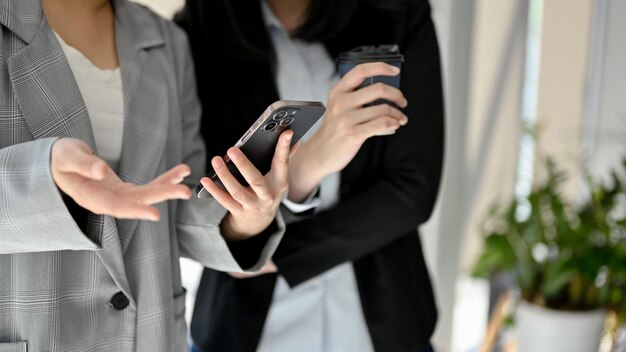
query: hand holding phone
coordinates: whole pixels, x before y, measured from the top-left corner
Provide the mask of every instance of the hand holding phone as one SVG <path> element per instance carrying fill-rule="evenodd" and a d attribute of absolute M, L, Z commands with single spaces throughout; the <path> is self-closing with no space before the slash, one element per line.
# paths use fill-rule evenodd
<path fill-rule="evenodd" d="M 326 110 L 322 102 L 300 101 L 285 101 L 281 100 L 270 105 L 265 111 L 233 146 L 239 148 L 263 176 L 270 171 L 272 160 L 279 137 L 282 132 L 288 129 L 292 130 L 291 146 L 295 145 L 322 116 Z M 248 182 L 232 161 L 230 155 L 225 155 L 224 161 L 229 171 L 241 185 L 247 186 Z M 220 187 L 225 189 L 222 181 L 214 169 L 209 171 L 208 177 Z M 198 198 L 205 198 L 210 196 L 201 183 L 195 187 Z"/>
<path fill-rule="evenodd" d="M 323 114 L 325 110 L 323 104 L 315 102 L 280 101 L 271 105 L 233 147 L 228 150 L 224 158 L 214 157 L 211 162 L 212 170 L 208 177 L 203 178 L 196 188 L 199 197 L 204 198 L 211 195 L 229 211 L 220 226 L 223 234 L 230 240 L 240 240 L 256 235 L 265 229 L 274 219 L 287 187 L 288 164 L 291 148 L 315 123 Z"/>
<path fill-rule="evenodd" d="M 233 147 L 228 150 L 227 154 L 231 163 L 235 166 L 250 186 L 245 186 L 237 180 L 221 157 L 213 157 L 211 164 L 220 180 L 220 185 L 216 184 L 211 178 L 205 177 L 200 181 L 202 185 L 209 194 L 230 212 L 227 215 L 220 224 L 221 231 L 227 240 L 242 240 L 262 232 L 274 219 L 287 187 L 288 162 L 290 154 L 290 147 L 293 131 L 284 131 L 280 136 L 271 165 L 271 171 L 264 176 L 242 152 L 239 148 Z"/>

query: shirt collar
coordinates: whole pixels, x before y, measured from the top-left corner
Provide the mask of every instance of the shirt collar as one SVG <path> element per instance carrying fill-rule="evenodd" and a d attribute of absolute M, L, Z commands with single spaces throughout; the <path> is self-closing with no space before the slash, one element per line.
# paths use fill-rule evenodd
<path fill-rule="evenodd" d="M 265 24 L 268 29 L 275 28 L 282 31 L 286 32 L 286 30 L 282 23 L 278 20 L 273 11 L 270 7 L 266 0 L 260 0 L 261 2 L 262 13 Z"/>

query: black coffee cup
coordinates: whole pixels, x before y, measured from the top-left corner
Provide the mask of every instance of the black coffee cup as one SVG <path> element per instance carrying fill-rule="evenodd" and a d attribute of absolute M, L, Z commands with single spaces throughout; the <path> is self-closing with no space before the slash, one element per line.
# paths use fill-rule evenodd
<path fill-rule="evenodd" d="M 400 68 L 404 60 L 403 55 L 399 53 L 398 45 L 379 45 L 377 46 L 361 46 L 346 52 L 341 53 L 337 59 L 338 71 L 342 77 L 357 65 L 362 63 L 375 62 L 384 62 L 393 66 Z M 376 76 L 365 79 L 358 89 L 380 82 L 394 87 L 399 89 L 400 85 L 400 74 L 393 76 Z M 386 100 L 380 99 L 368 105 L 374 105 L 384 103 L 396 105 Z"/>

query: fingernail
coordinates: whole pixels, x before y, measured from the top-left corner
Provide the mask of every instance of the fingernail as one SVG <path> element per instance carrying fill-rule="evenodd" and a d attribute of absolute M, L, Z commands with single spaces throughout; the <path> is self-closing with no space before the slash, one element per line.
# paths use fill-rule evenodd
<path fill-rule="evenodd" d="M 227 153 L 230 158 L 234 160 L 238 160 L 241 159 L 241 155 L 239 150 L 234 148 L 232 149 L 230 149 Z"/>
<path fill-rule="evenodd" d="M 400 69 L 399 68 L 395 66 L 391 66 L 392 72 L 396 74 L 400 73 Z"/>
<path fill-rule="evenodd" d="M 408 101 L 405 97 L 403 107 L 409 106 L 408 105 Z"/>
<path fill-rule="evenodd" d="M 286 142 L 290 142 L 292 139 L 292 135 L 294 134 L 290 133 L 288 134 L 287 134 L 285 138 Z"/>
<path fill-rule="evenodd" d="M 222 167 L 221 163 L 217 162 L 218 158 L 217 157 L 213 159 L 211 163 L 214 169 L 216 169 L 216 170 L 221 168 Z"/>

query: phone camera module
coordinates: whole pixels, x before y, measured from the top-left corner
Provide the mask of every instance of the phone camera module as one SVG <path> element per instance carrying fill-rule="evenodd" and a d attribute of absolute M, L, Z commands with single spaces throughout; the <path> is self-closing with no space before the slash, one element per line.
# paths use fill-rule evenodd
<path fill-rule="evenodd" d="M 283 119 L 288 116 L 288 112 L 283 110 L 284 111 L 280 111 L 275 114 L 274 113 L 273 120 L 278 121 Z"/>
<path fill-rule="evenodd" d="M 278 123 L 276 122 L 271 122 L 267 124 L 263 127 L 263 129 L 264 131 L 271 132 L 275 130 L 278 125 Z"/>
<path fill-rule="evenodd" d="M 294 120 L 294 118 L 293 117 L 290 117 L 283 119 L 280 121 L 280 125 L 283 126 L 287 126 L 291 124 Z"/>

